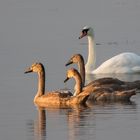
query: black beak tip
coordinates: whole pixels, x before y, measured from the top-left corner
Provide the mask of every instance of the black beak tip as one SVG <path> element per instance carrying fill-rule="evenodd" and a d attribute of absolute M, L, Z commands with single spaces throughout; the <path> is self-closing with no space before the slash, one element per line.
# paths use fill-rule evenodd
<path fill-rule="evenodd" d="M 73 63 L 74 62 L 70 61 L 69 62 L 64 65 L 67 66 Z"/>
<path fill-rule="evenodd" d="M 34 71 L 31 70 L 28 70 L 23 73 L 25 74 L 30 73 Z"/>
<path fill-rule="evenodd" d="M 68 76 L 64 81 L 65 84 L 69 79 Z"/>
<path fill-rule="evenodd" d="M 26 74 L 31 73 L 29 71 L 25 71 L 24 74 Z"/>
<path fill-rule="evenodd" d="M 68 64 L 68 63 L 64 65 L 66 66 L 70 65 Z"/>

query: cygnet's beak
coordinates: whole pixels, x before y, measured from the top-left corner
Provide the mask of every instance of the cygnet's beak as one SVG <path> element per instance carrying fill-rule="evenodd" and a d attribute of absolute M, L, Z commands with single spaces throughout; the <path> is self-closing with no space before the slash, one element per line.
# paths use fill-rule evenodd
<path fill-rule="evenodd" d="M 28 68 L 24 73 L 25 74 L 33 72 L 32 69 Z"/>
<path fill-rule="evenodd" d="M 65 84 L 69 79 L 68 76 L 64 81 Z"/>
<path fill-rule="evenodd" d="M 66 66 L 67 66 L 73 63 L 70 59 L 65 65 Z"/>

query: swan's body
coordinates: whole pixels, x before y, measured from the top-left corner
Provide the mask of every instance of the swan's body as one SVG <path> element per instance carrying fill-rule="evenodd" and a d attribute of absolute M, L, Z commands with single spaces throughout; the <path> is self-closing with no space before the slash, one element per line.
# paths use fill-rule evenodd
<path fill-rule="evenodd" d="M 99 88 L 95 90 L 93 94 L 90 94 L 89 99 L 88 97 L 88 101 L 93 101 L 91 102 L 95 101 L 93 102 L 102 101 L 108 101 L 106 102 L 111 101 L 109 102 L 116 101 L 130 101 L 131 96 L 136 95 L 136 90 L 134 89 L 130 90 L 116 91 L 112 91 L 111 89 L 107 88 Z"/>
<path fill-rule="evenodd" d="M 139 73 L 140 71 L 140 56 L 136 55 L 138 54 L 128 52 L 124 53 L 122 53 L 113 57 L 109 59 L 103 63 L 96 69 L 95 70 L 96 54 L 95 49 L 94 36 L 93 29 L 90 27 L 84 27 L 82 31 L 81 36 L 80 35 L 79 39 L 85 36 L 88 36 L 88 46 L 89 44 L 88 59 L 86 65 L 85 64 L 86 73 L 98 74 L 101 73 Z"/>
<path fill-rule="evenodd" d="M 98 68 L 91 72 L 94 74 L 101 73 L 140 73 L 140 56 L 137 55 L 133 53 L 128 52 L 126 53 L 122 53 L 116 56 L 115 56 L 101 64 Z"/>
<path fill-rule="evenodd" d="M 118 90 L 116 91 L 112 89 L 105 87 L 96 88 L 92 88 L 90 87 L 85 90 L 84 87 L 82 90 L 82 83 L 81 83 L 82 81 L 80 77 L 80 75 L 76 69 L 70 69 L 69 71 L 68 69 L 67 75 L 68 79 L 72 77 L 79 77 L 77 78 L 77 82 L 76 89 L 79 91 L 81 91 L 81 93 L 78 93 L 81 95 L 87 93 L 89 93 L 89 96 L 85 101 L 91 100 L 95 102 L 98 101 L 127 101 L 131 98 L 130 97 L 136 94 L 136 90 L 135 89 L 129 90 L 124 90 L 120 91 Z"/>
<path fill-rule="evenodd" d="M 128 82 L 122 81 L 116 78 L 111 78 L 109 77 L 105 78 L 101 78 L 93 81 L 86 85 L 86 86 L 84 85 L 85 81 L 85 73 L 84 60 L 82 56 L 83 55 L 78 54 L 74 54 L 67 63 L 66 66 L 70 65 L 70 64 L 74 63 L 78 64 L 78 69 L 79 67 L 81 77 L 83 82 L 83 91 L 90 92 L 93 94 L 90 94 L 89 98 L 91 101 L 91 99 L 95 101 L 102 100 L 109 100 L 113 101 L 120 100 L 128 100 L 129 97 L 130 99 L 130 95 L 133 96 L 130 94 L 136 94 L 136 89 L 140 89 L 140 81 Z"/>
<path fill-rule="evenodd" d="M 98 88 L 108 88 L 112 90 L 113 91 L 129 90 L 134 89 L 140 89 L 140 81 L 128 82 L 122 81 L 116 78 L 113 78 L 109 77 L 97 79 L 93 81 L 86 85 L 85 84 L 85 71 L 84 60 L 81 54 L 77 54 L 73 55 L 67 63 L 66 66 L 70 65 L 70 64 L 74 63 L 78 64 L 78 66 L 82 80 L 83 84 L 83 90 L 93 91 L 97 89 Z"/>
<path fill-rule="evenodd" d="M 38 85 L 38 90 L 36 96 L 34 98 L 34 103 L 40 106 L 45 107 L 53 106 L 56 107 L 57 106 L 61 107 L 74 105 L 83 103 L 84 98 L 86 98 L 87 94 L 87 93 L 81 95 L 81 94 L 78 93 L 82 92 L 78 89 L 76 89 L 76 96 L 71 96 L 73 95 L 69 92 L 67 93 L 58 91 L 48 92 L 45 94 L 45 70 L 43 64 L 39 63 L 36 63 L 32 65 L 25 73 L 36 72 L 38 73 L 38 80 L 39 78 Z M 76 81 L 77 81 L 75 77 L 74 77 Z M 77 83 L 76 84 L 77 86 Z"/>

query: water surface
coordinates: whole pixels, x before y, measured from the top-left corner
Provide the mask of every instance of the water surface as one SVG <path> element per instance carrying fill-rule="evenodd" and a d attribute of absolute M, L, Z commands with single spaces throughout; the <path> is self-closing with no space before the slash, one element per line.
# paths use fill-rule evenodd
<path fill-rule="evenodd" d="M 95 66 L 98 66 L 107 59 L 122 52 L 133 52 L 140 55 L 140 17 L 140 2 L 137 0 L 93 0 L 75 0 L 68 1 L 62 0 L 53 0 L 49 1 L 43 0 L 37 1 L 39 0 L 1 0 L 0 3 L 0 139 L 21 140 L 37 140 L 35 139 L 50 140 L 81 140 L 90 139 L 101 140 L 105 139 L 112 140 L 116 140 L 120 139 L 127 140 L 131 139 L 136 140 L 139 138 L 140 122 L 140 94 L 138 94 L 134 97 L 131 98 L 132 102 L 125 103 L 98 104 L 93 106 L 70 109 L 39 109 L 32 103 L 37 89 L 37 78 L 36 74 L 24 75 L 24 70 L 34 62 L 42 62 L 46 69 L 46 90 L 52 90 L 64 88 L 72 88 L 74 84 L 73 79 L 64 85 L 63 80 L 65 79 L 66 71 L 65 64 L 74 53 L 81 53 L 84 57 L 86 62 L 87 54 L 87 38 L 80 40 L 78 40 L 81 28 L 86 25 L 92 26 L 95 32 L 96 50 L 97 61 Z M 111 76 L 128 81 L 140 80 L 140 74 L 135 74 L 133 75 L 91 75 L 87 76 L 87 82 L 100 77 Z"/>

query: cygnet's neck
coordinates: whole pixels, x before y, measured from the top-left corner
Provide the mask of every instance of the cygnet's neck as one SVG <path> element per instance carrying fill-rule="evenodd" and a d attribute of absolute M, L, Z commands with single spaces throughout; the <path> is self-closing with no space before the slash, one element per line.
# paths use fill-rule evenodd
<path fill-rule="evenodd" d="M 42 96 L 43 94 L 44 96 L 45 90 L 45 71 L 43 67 L 42 71 L 38 72 L 38 90 L 36 95 L 35 98 L 38 97 Z M 35 100 L 35 99 L 34 98 L 34 100 Z"/>
<path fill-rule="evenodd" d="M 78 65 L 80 73 L 82 80 L 82 85 L 84 88 L 85 82 L 85 68 L 84 59 L 82 58 L 78 63 Z"/>
<path fill-rule="evenodd" d="M 74 89 L 75 89 L 74 96 L 75 96 L 81 93 L 82 91 L 83 86 L 82 85 L 82 81 L 81 77 L 79 73 L 75 74 L 73 78 L 75 79 L 76 83 Z"/>
<path fill-rule="evenodd" d="M 87 62 L 85 66 L 86 70 L 87 73 L 91 73 L 91 70 L 92 72 L 95 68 L 96 56 L 95 44 L 93 34 L 92 36 L 88 36 L 88 57 Z"/>

